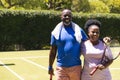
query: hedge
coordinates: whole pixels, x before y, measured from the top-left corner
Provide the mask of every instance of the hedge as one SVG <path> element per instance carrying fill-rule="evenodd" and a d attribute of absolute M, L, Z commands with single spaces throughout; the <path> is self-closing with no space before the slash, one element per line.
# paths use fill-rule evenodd
<path fill-rule="evenodd" d="M 50 11 L 42 10 L 38 11 L 34 10 L 14 10 L 0 10 L 0 51 L 4 51 L 19 50 L 37 50 L 42 49 L 46 46 L 49 46 L 50 40 L 51 31 L 52 31 L 57 24 L 61 21 L 60 16 L 60 12 L 56 11 Z M 83 29 L 85 21 L 90 18 L 95 18 L 101 21 L 102 23 L 101 37 L 108 36 L 112 37 L 120 42 L 120 22 L 120 14 L 102 14 L 98 13 L 96 14 L 78 13 L 73 13 L 73 21 L 79 25 L 80 25 Z"/>

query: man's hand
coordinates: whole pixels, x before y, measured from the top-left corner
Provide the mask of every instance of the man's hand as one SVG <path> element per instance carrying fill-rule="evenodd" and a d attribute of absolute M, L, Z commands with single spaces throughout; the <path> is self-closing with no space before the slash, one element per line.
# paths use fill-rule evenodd
<path fill-rule="evenodd" d="M 54 69 L 52 68 L 48 68 L 48 74 L 50 74 L 54 75 Z"/>

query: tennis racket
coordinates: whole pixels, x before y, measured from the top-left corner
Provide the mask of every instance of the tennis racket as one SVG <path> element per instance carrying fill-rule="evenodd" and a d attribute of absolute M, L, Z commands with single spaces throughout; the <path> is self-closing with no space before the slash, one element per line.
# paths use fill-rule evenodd
<path fill-rule="evenodd" d="M 107 56 L 103 55 L 102 59 L 101 60 L 101 64 L 105 65 L 106 64 L 110 61 L 112 62 L 117 59 L 120 55 L 120 52 L 115 52 L 113 53 L 112 51 L 113 59 L 109 59 Z M 98 66 L 94 68 L 90 73 L 91 76 L 95 73 L 98 68 Z M 110 41 L 109 45 L 115 41 L 111 40 L 111 43 Z M 105 50 L 104 49 L 104 54 L 105 54 Z M 108 45 L 108 44 L 107 43 L 107 45 Z M 114 46 L 113 47 L 114 49 Z"/>
<path fill-rule="evenodd" d="M 94 68 L 90 73 L 91 76 L 95 73 L 98 68 L 98 66 Z M 114 57 L 111 61 L 115 60 L 116 59 L 120 56 L 120 52 L 116 55 L 115 53 L 116 57 Z M 109 59 L 104 59 L 101 64 L 106 64 L 108 60 Z"/>

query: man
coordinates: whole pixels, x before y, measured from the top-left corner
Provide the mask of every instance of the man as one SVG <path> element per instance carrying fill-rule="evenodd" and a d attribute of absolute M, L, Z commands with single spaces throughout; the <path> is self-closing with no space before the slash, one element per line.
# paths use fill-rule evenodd
<path fill-rule="evenodd" d="M 64 9 L 62 12 L 61 16 L 61 20 L 62 20 L 55 28 L 52 32 L 51 37 L 51 47 L 49 57 L 49 62 L 48 73 L 53 75 L 54 73 L 53 67 L 52 67 L 56 56 L 57 54 L 57 61 L 56 72 L 56 76 L 57 80 L 80 80 L 81 70 L 81 66 L 80 53 L 80 49 L 81 41 L 83 41 L 87 39 L 87 35 L 85 33 L 78 25 L 73 22 L 72 21 L 72 15 L 71 10 L 67 9 Z"/>

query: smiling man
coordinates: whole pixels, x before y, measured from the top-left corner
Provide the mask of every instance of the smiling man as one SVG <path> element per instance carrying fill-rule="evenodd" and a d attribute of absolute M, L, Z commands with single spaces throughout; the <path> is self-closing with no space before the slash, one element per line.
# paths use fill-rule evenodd
<path fill-rule="evenodd" d="M 52 75 L 54 74 L 54 72 L 53 67 L 52 67 L 56 56 L 57 56 L 57 60 L 56 73 L 57 80 L 80 80 L 81 68 L 80 52 L 81 48 L 80 50 L 81 41 L 87 40 L 87 35 L 85 33 L 76 23 L 72 22 L 72 15 L 71 10 L 68 9 L 64 9 L 61 14 L 61 22 L 57 24 L 57 25 L 54 29 L 51 34 L 51 47 L 49 56 L 49 60 L 48 73 Z"/>

